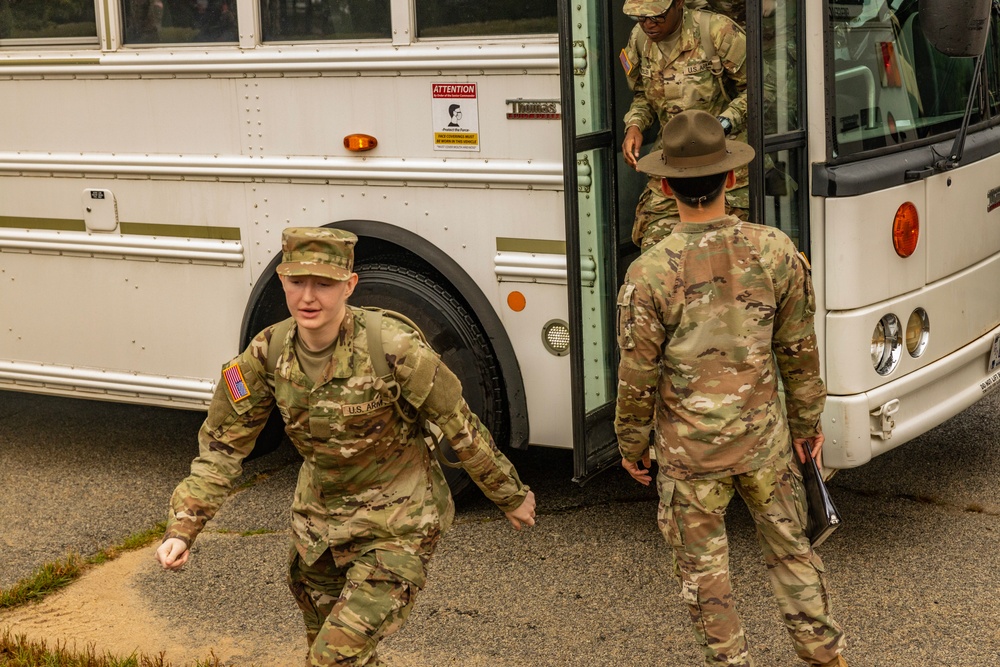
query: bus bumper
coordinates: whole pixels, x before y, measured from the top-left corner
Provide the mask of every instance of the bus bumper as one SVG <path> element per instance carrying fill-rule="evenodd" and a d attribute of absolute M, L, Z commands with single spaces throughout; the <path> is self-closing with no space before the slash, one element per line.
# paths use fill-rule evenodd
<path fill-rule="evenodd" d="M 1000 389 L 1000 367 L 989 371 L 988 362 L 994 339 L 1000 332 L 998 327 L 952 354 L 894 381 L 862 394 L 828 396 L 823 418 L 823 427 L 826 439 L 823 449 L 824 465 L 830 469 L 857 467 L 937 426 L 975 403 L 989 393 Z"/>

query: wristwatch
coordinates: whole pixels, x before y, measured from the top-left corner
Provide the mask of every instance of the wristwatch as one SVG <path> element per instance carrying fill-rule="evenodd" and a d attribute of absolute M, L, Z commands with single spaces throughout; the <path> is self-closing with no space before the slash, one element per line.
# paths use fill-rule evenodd
<path fill-rule="evenodd" d="M 729 136 L 733 129 L 733 125 L 732 121 L 728 118 L 724 116 L 718 116 L 717 119 L 719 121 L 723 128 L 725 136 Z"/>

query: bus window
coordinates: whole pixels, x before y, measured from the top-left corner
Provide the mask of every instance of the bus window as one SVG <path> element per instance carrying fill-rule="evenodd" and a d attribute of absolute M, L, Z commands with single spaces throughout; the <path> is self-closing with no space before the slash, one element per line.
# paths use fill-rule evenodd
<path fill-rule="evenodd" d="M 557 0 L 493 0 L 486 2 L 479 0 L 416 0 L 416 14 L 417 36 L 421 38 L 440 37 L 539 34 L 557 33 Z"/>
<path fill-rule="evenodd" d="M 78 44 L 83 43 L 98 44 L 94 0 L 66 0 L 57 3 L 46 0 L 0 0 L 0 46 L 16 46 L 22 44 L 36 44 L 40 41 L 70 44 Z"/>
<path fill-rule="evenodd" d="M 838 158 L 852 157 L 860 153 L 934 137 L 957 129 L 961 124 L 975 67 L 975 59 L 946 56 L 933 47 L 920 28 L 918 0 L 834 0 L 830 6 L 830 34 L 828 40 L 833 50 L 833 155 Z M 972 123 L 981 119 L 978 113 L 973 113 Z"/>
<path fill-rule="evenodd" d="M 233 0 L 121 0 L 125 27 L 125 44 L 136 44 L 212 42 L 237 42 L 237 2 Z"/>
<path fill-rule="evenodd" d="M 766 154 L 764 162 L 764 223 L 781 229 L 800 247 L 805 247 L 805 239 L 802 233 L 805 205 L 803 197 L 806 181 L 804 166 L 805 138 L 798 82 L 800 78 L 798 51 L 797 18 L 798 2 L 785 0 L 762 3 L 761 40 L 762 82 L 763 86 L 762 109 Z"/>
<path fill-rule="evenodd" d="M 390 0 L 259 0 L 263 41 L 342 40 L 391 39 Z"/>

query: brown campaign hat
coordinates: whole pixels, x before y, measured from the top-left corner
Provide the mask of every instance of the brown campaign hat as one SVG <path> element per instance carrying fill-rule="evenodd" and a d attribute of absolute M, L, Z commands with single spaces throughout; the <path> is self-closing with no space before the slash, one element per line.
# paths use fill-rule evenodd
<path fill-rule="evenodd" d="M 275 271 L 281 276 L 297 276 L 314 275 L 340 281 L 349 279 L 353 271 L 354 247 L 358 239 L 353 233 L 339 229 L 323 227 L 319 228 L 286 228 L 282 233 L 282 261 Z"/>
<path fill-rule="evenodd" d="M 629 16 L 658 16 L 669 10 L 675 0 L 626 0 L 623 9 L 623 13 Z"/>
<path fill-rule="evenodd" d="M 746 143 L 727 139 L 721 124 L 715 116 L 701 110 L 689 110 L 676 115 L 664 125 L 661 135 L 662 151 L 655 151 L 638 160 L 638 171 L 657 177 L 694 177 L 726 173 L 731 170 L 749 163 L 755 155 L 754 149 Z"/>

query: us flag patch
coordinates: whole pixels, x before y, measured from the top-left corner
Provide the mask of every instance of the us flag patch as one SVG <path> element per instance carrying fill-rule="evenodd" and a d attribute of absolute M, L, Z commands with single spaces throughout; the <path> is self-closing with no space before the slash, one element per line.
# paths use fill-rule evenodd
<path fill-rule="evenodd" d="M 236 402 L 247 398 L 250 394 L 248 390 L 243 376 L 238 364 L 234 363 L 223 370 L 223 375 L 227 384 L 228 390 L 233 401 Z"/>
<path fill-rule="evenodd" d="M 623 48 L 619 54 L 619 58 L 622 66 L 626 74 L 629 75 L 633 69 L 633 65 L 628 56 L 624 48 Z"/>

